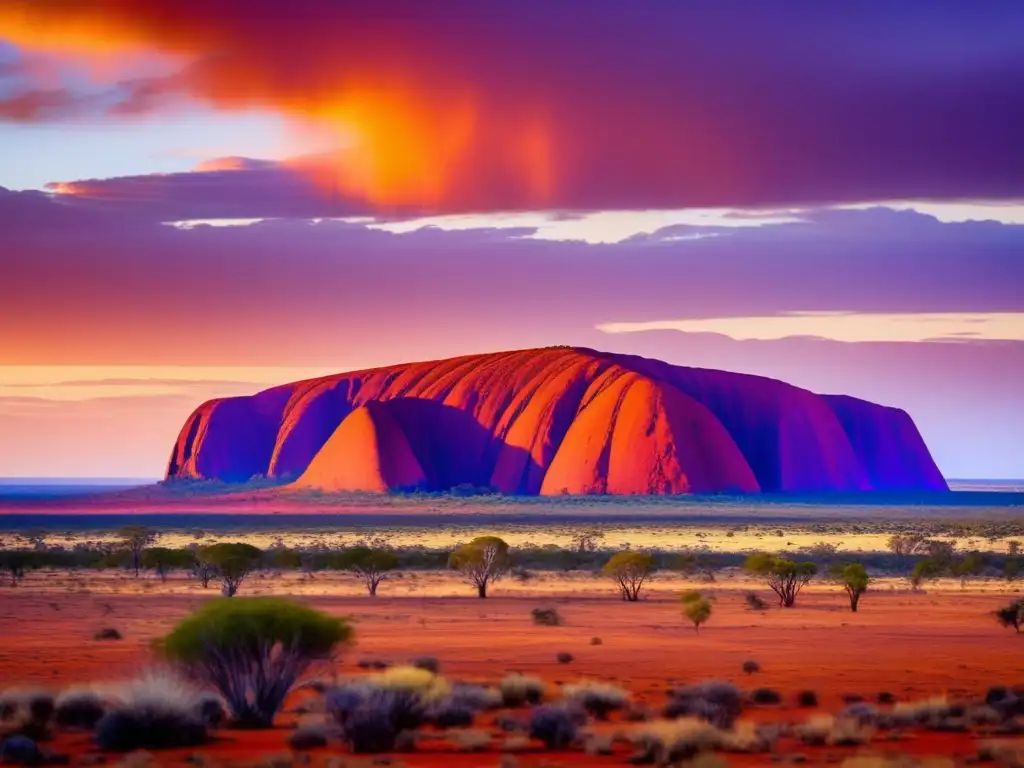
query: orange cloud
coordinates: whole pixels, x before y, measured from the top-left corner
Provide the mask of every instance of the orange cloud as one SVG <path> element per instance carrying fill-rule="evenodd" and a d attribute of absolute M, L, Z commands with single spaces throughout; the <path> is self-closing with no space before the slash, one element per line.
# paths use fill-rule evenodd
<path fill-rule="evenodd" d="M 66 55 L 107 58 L 151 50 L 191 57 L 181 83 L 190 94 L 226 109 L 273 108 L 289 116 L 299 125 L 329 136 L 337 150 L 314 164 L 306 160 L 299 163 L 325 190 L 363 199 L 379 207 L 441 209 L 470 204 L 480 193 L 480 178 L 497 178 L 527 205 L 544 205 L 552 185 L 549 127 L 535 115 L 521 116 L 513 109 L 497 111 L 465 79 L 429 70 L 430 62 L 411 63 L 402 55 L 387 65 L 364 44 L 351 51 L 355 36 L 343 33 L 333 51 L 325 46 L 323 37 L 312 42 L 317 57 L 284 64 L 282 54 L 267 54 L 270 42 L 292 49 L 302 45 L 301 39 L 284 44 L 267 36 L 268 30 L 239 9 L 239 17 L 185 8 L 185 4 L 156 2 L 143 5 L 125 0 L 13 2 L 0 9 L 0 36 L 27 50 Z M 231 3 L 211 3 L 226 9 Z M 337 18 L 325 23 L 337 27 Z"/>

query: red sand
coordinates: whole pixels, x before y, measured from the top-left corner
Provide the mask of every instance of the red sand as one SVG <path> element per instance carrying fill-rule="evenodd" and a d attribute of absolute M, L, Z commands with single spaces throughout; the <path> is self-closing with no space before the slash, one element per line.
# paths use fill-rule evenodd
<path fill-rule="evenodd" d="M 745 607 L 742 590 L 718 589 L 714 616 L 699 635 L 683 625 L 676 600 L 662 594 L 637 604 L 625 604 L 609 595 L 603 582 L 593 596 L 548 598 L 495 596 L 484 601 L 471 597 L 312 598 L 308 602 L 331 613 L 352 617 L 358 645 L 344 654 L 339 673 L 354 674 L 358 658 L 376 658 L 399 662 L 418 655 L 437 656 L 448 678 L 495 682 L 510 669 L 538 674 L 550 682 L 569 682 L 582 678 L 613 680 L 657 708 L 669 686 L 711 678 L 729 679 L 746 688 L 766 686 L 779 690 L 788 703 L 799 689 L 814 689 L 826 710 L 839 707 L 842 694 L 857 693 L 871 699 L 884 689 L 907 701 L 946 693 L 955 698 L 979 698 L 989 685 L 1021 683 L 1024 638 L 999 628 L 990 614 L 999 598 L 968 593 L 920 594 L 878 592 L 865 596 L 860 613 L 851 614 L 836 593 L 808 593 L 794 609 L 751 612 Z M 203 599 L 206 593 L 161 596 L 159 585 L 147 594 L 111 594 L 51 591 L 29 585 L 0 592 L 0 623 L 5 629 L 0 655 L 0 679 L 7 684 L 34 684 L 56 688 L 72 683 L 120 678 L 134 674 L 151 659 L 150 644 Z M 263 733 L 223 731 L 224 742 L 194 751 L 239 759 L 283 751 L 291 717 L 285 716 L 279 729 Z M 926 754 L 974 754 L 977 740 L 973 734 L 919 734 L 898 743 L 877 742 L 875 748 Z M 498 758 L 455 753 L 451 744 L 441 741 L 425 745 L 425 752 L 401 757 L 409 765 L 495 765 Z M 622 764 L 623 756 L 593 758 L 578 753 L 517 755 L 523 765 L 555 760 L 558 764 Z M 529 612 L 538 605 L 556 605 L 567 623 L 561 627 L 534 627 Z M 807 712 L 784 706 L 751 710 L 753 719 L 803 721 Z M 61 737 L 56 747 L 79 752 L 89 749 L 86 736 Z M 109 625 L 123 632 L 123 641 L 94 641 L 93 632 Z M 756 658 L 763 672 L 748 678 L 739 671 L 743 660 Z M 767 757 L 728 756 L 733 765 L 763 765 Z M 570 651 L 576 658 L 570 666 L 555 663 L 558 651 Z M 824 751 L 783 744 L 783 749 L 813 755 Z M 823 752 L 849 754 L 851 750 L 830 749 Z M 591 637 L 601 637 L 602 645 L 590 645 Z"/>

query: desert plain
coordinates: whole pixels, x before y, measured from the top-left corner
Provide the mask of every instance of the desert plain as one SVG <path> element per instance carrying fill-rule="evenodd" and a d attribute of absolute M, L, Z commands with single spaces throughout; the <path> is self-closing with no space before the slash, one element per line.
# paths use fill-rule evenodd
<path fill-rule="evenodd" d="M 708 680 L 730 681 L 747 693 L 764 687 L 780 694 L 781 704 L 745 704 L 742 720 L 781 726 L 782 734 L 767 753 L 718 755 L 726 766 L 781 763 L 838 764 L 863 755 L 941 756 L 943 766 L 972 764 L 992 743 L 1024 745 L 1020 736 L 993 734 L 991 728 L 879 730 L 860 745 L 811 747 L 790 735 L 790 727 L 861 700 L 874 704 L 880 696 L 911 703 L 944 696 L 948 701 L 981 702 L 990 687 L 1024 682 L 1024 638 L 998 625 L 991 614 L 1020 589 L 1002 579 L 938 580 L 916 591 L 901 577 L 876 577 L 855 614 L 840 587 L 812 581 L 792 608 L 780 608 L 765 585 L 737 568 L 724 568 L 711 581 L 665 572 L 652 575 L 637 603 L 623 602 L 610 581 L 591 571 L 535 572 L 529 579 L 507 577 L 494 586 L 488 599 L 478 599 L 459 574 L 435 569 L 392 573 L 372 599 L 357 578 L 344 573 L 259 572 L 248 577 L 239 596 L 286 595 L 349 621 L 355 629 L 354 643 L 312 673 L 321 680 L 364 675 L 370 663 L 399 665 L 418 657 L 434 657 L 446 679 L 493 685 L 511 671 L 541 677 L 555 699 L 561 683 L 604 681 L 628 690 L 634 708 L 657 714 L 671 688 Z M 0 688 L 18 686 L 53 690 L 130 678 L 157 662 L 152 643 L 216 592 L 177 572 L 162 581 L 151 573 L 40 570 L 0 592 Z M 299 724 L 321 716 L 304 705 L 309 692 L 294 694 L 270 731 L 218 729 L 212 742 L 200 747 L 130 755 L 101 755 L 87 733 L 58 733 L 49 747 L 77 764 L 331 765 L 488 766 L 623 765 L 636 750 L 617 741 L 606 755 L 574 748 L 552 751 L 499 728 L 501 712 L 480 714 L 468 738 L 453 732 L 420 732 L 415 750 L 382 758 L 351 756 L 335 745 L 296 753 L 287 738 Z M 679 594 L 692 588 L 713 599 L 713 615 L 697 632 L 681 616 Z M 637 726 L 616 714 L 591 726 L 599 734 Z M 555 608 L 563 621 L 559 626 L 537 625 L 531 615 L 535 608 Z M 804 690 L 818 695 L 815 707 L 799 706 L 797 696 Z M 764 598 L 766 608 L 752 610 L 746 598 L 752 592 Z M 99 629 L 116 628 L 121 639 L 96 639 Z M 754 660 L 760 671 L 747 675 L 742 666 Z"/>

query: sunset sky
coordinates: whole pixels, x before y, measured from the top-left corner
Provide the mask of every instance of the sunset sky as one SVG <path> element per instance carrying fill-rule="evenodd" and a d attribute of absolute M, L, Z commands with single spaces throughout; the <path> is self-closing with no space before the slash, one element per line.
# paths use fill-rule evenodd
<path fill-rule="evenodd" d="M 780 378 L 820 392 L 842 392 L 908 410 L 946 477 L 1024 478 L 1024 2 L 763 1 L 565 0 L 288 0 L 0 0 L 0 477 L 159 477 L 181 424 L 200 401 L 324 373 L 473 352 L 570 343 Z"/>

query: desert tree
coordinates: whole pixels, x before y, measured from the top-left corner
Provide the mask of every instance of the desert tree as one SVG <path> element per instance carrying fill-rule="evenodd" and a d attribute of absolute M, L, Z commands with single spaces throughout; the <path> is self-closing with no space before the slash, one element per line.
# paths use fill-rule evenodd
<path fill-rule="evenodd" d="M 1024 626 L 1024 600 L 1016 600 L 995 611 L 995 616 L 998 622 L 1006 628 L 1013 627 L 1018 634 L 1023 624 Z"/>
<path fill-rule="evenodd" d="M 474 539 L 467 544 L 459 546 L 449 557 L 448 564 L 451 569 L 458 571 L 468 578 L 477 588 L 479 598 L 486 598 L 488 585 L 498 580 L 507 573 L 511 565 L 508 544 L 497 536 L 482 536 Z"/>
<path fill-rule="evenodd" d="M 225 699 L 237 725 L 246 727 L 269 728 L 291 689 L 313 662 L 331 658 L 337 648 L 351 639 L 351 627 L 343 620 L 286 599 L 259 598 L 212 599 L 178 625 L 160 644 L 164 657 L 194 678 L 216 689 Z"/>
<path fill-rule="evenodd" d="M 862 563 L 847 563 L 845 564 L 835 564 L 829 571 L 830 577 L 842 586 L 849 598 L 851 612 L 857 612 L 860 598 L 868 588 L 870 581 L 870 577 Z"/>
<path fill-rule="evenodd" d="M 1003 574 L 1006 580 L 1011 582 L 1015 581 L 1021 577 L 1022 572 L 1024 572 L 1024 557 L 1017 555 L 1010 555 L 1004 560 L 1003 567 Z"/>
<path fill-rule="evenodd" d="M 960 579 L 961 588 L 965 589 L 970 579 L 979 576 L 984 573 L 986 562 L 984 555 L 980 552 L 974 551 L 965 555 L 953 563 L 950 569 L 953 575 Z"/>
<path fill-rule="evenodd" d="M 573 533 L 570 540 L 572 550 L 578 554 L 583 554 L 595 551 L 605 535 L 603 531 L 597 528 L 579 529 Z"/>
<path fill-rule="evenodd" d="M 203 589 L 209 588 L 209 582 L 218 575 L 218 570 L 216 565 L 212 561 L 208 559 L 204 553 L 204 548 L 191 543 L 187 549 L 192 553 L 192 561 L 190 565 L 190 571 L 192 575 L 200 584 Z"/>
<path fill-rule="evenodd" d="M 151 547 L 143 550 L 141 557 L 141 566 L 146 569 L 151 569 L 157 574 L 161 581 L 165 582 L 169 571 L 176 569 L 189 569 L 194 561 L 194 556 L 188 549 L 178 549 L 163 547 Z"/>
<path fill-rule="evenodd" d="M 712 608 L 711 599 L 702 595 L 699 591 L 687 591 L 681 596 L 682 610 L 683 616 L 693 623 L 695 632 L 699 633 L 699 627 L 709 619 L 712 613 Z"/>
<path fill-rule="evenodd" d="M 636 602 L 645 581 L 656 569 L 656 562 L 653 556 L 646 553 L 631 551 L 614 554 L 602 568 L 602 573 L 614 580 L 620 591 L 622 601 Z"/>
<path fill-rule="evenodd" d="M 157 533 L 148 527 L 140 525 L 129 525 L 121 528 L 117 531 L 117 536 L 122 540 L 122 544 L 130 553 L 132 566 L 136 577 L 138 577 L 141 565 L 142 552 L 156 541 Z"/>
<path fill-rule="evenodd" d="M 1 550 L 0 555 L 0 569 L 7 572 L 10 578 L 10 586 L 15 587 L 23 579 L 30 568 L 36 567 L 40 561 L 37 553 L 26 550 Z"/>
<path fill-rule="evenodd" d="M 249 544 L 237 542 L 235 543 L 218 543 L 201 548 L 198 553 L 198 557 L 213 565 L 222 583 L 222 594 L 227 597 L 233 597 L 237 592 L 241 584 L 248 575 L 259 567 L 263 554 L 261 550 Z"/>
<path fill-rule="evenodd" d="M 772 591 L 779 597 L 780 607 L 792 607 L 795 603 L 798 594 L 817 572 L 817 566 L 811 562 L 796 562 L 784 557 L 774 556 L 764 553 L 760 553 L 748 556 L 743 567 L 747 572 L 764 580 Z"/>
<path fill-rule="evenodd" d="M 898 533 L 890 536 L 887 542 L 888 549 L 898 556 L 908 556 L 917 553 L 925 538 L 919 534 L 913 533 Z"/>
<path fill-rule="evenodd" d="M 948 571 L 948 567 L 945 563 L 929 558 L 925 558 L 916 562 L 911 573 L 910 580 L 912 588 L 916 590 L 921 588 L 924 582 L 936 580 Z"/>
<path fill-rule="evenodd" d="M 388 573 L 398 567 L 398 559 L 396 555 L 391 549 L 377 546 L 356 545 L 331 558 L 329 562 L 330 567 L 339 570 L 345 570 L 358 576 L 364 583 L 370 597 L 376 596 L 380 583 L 387 578 Z"/>

